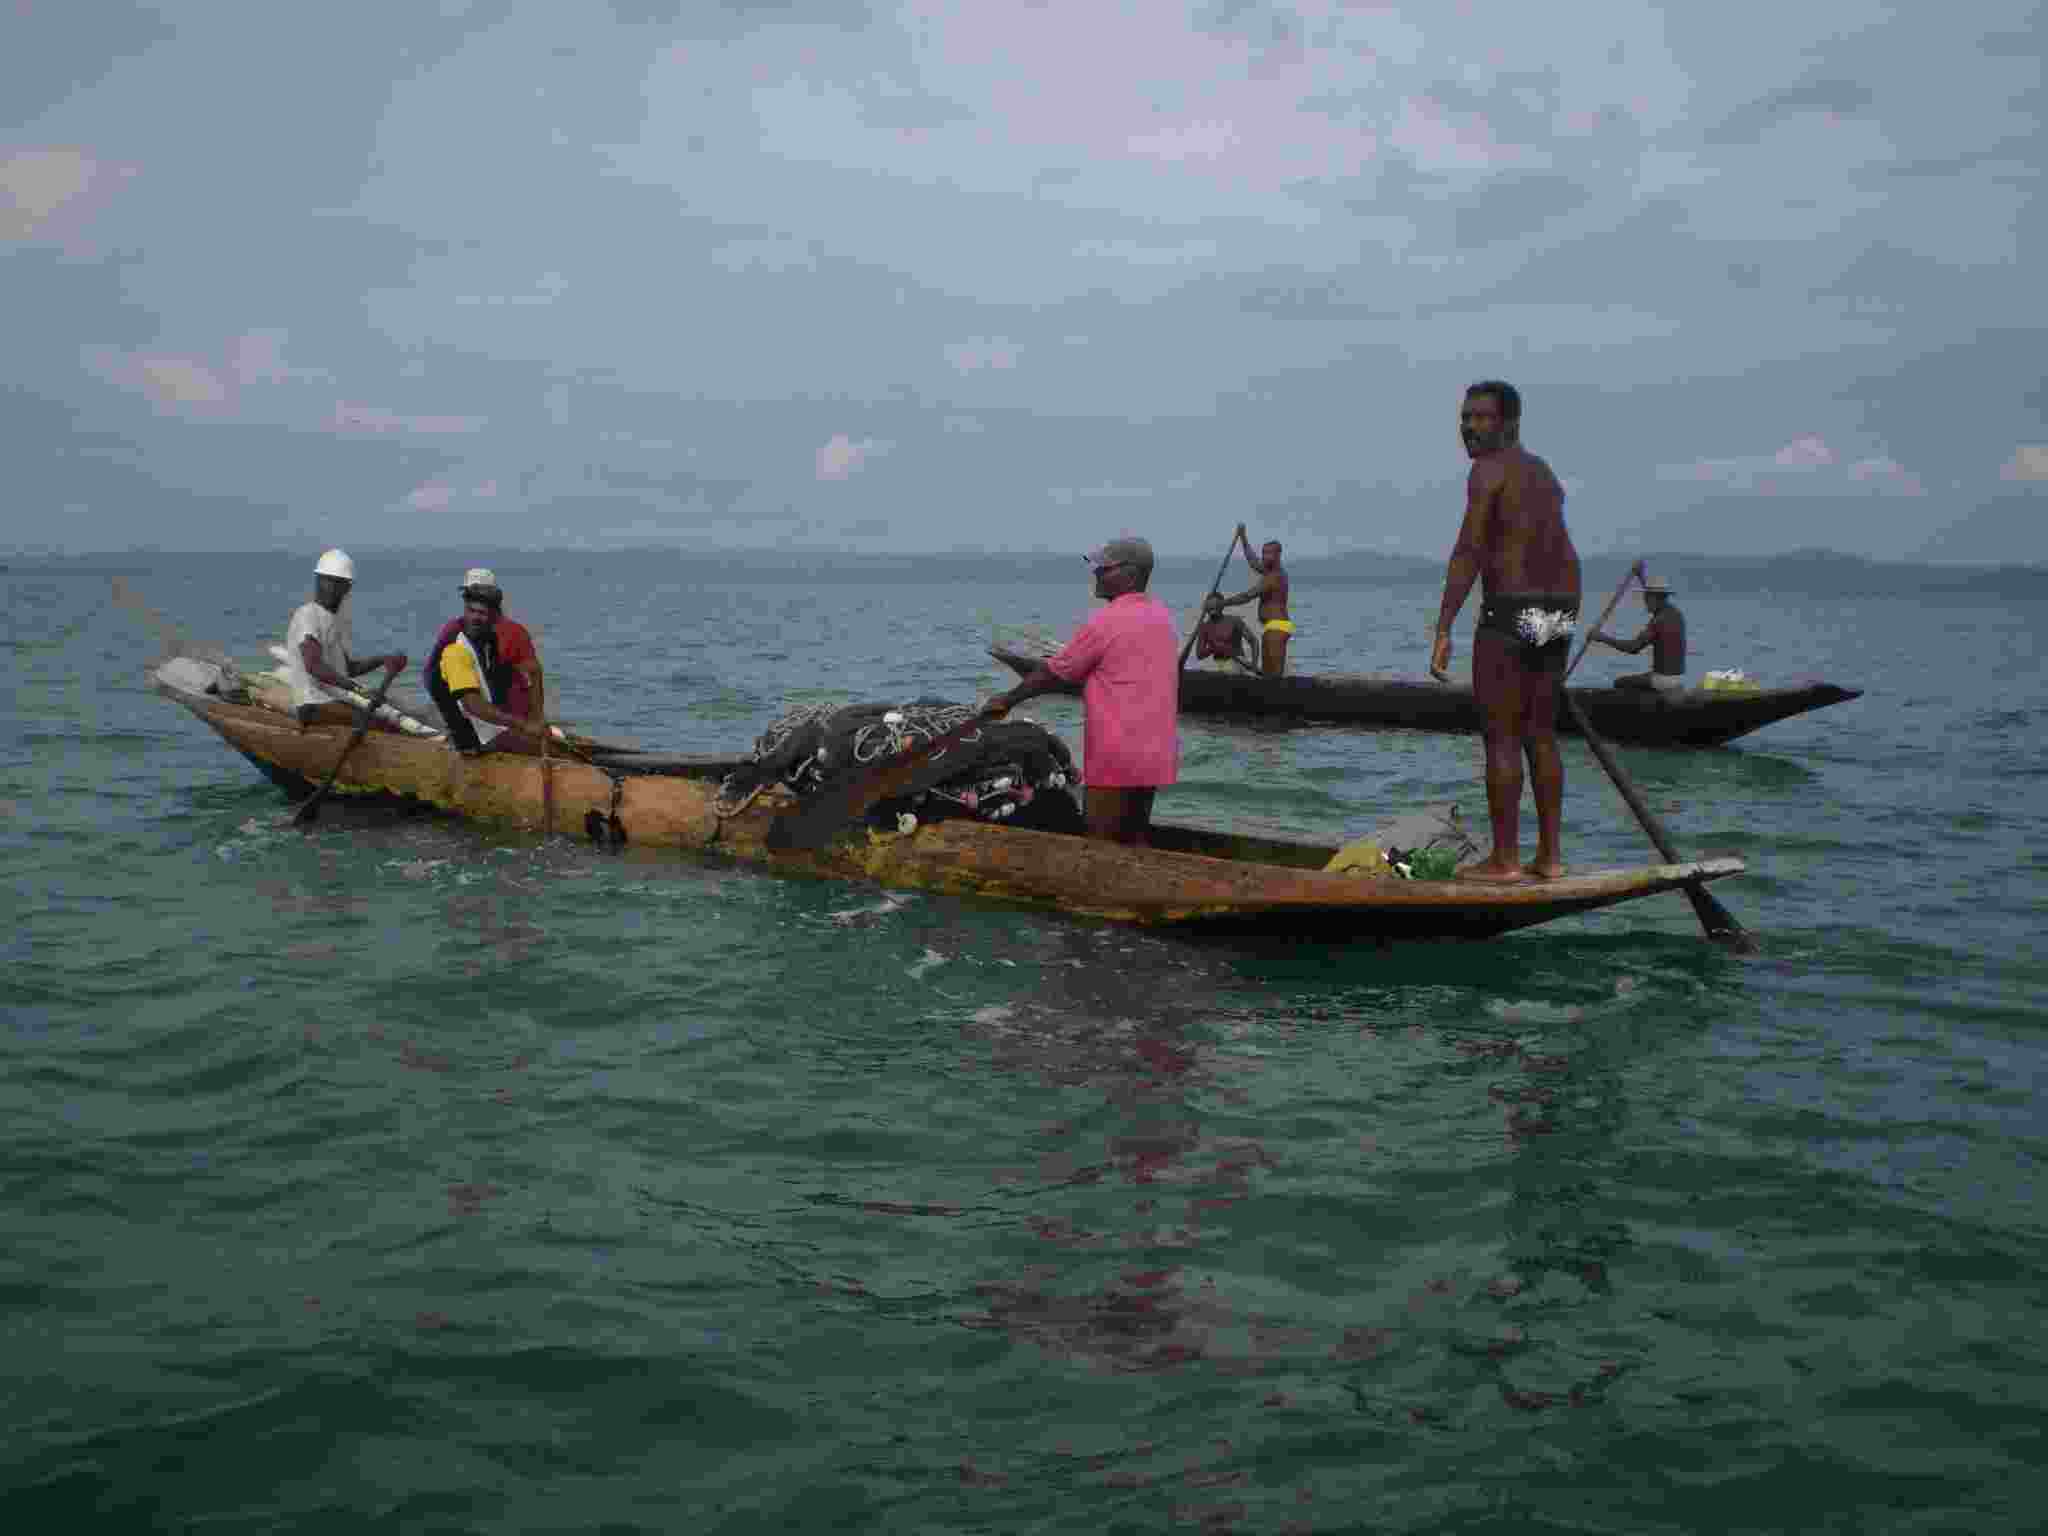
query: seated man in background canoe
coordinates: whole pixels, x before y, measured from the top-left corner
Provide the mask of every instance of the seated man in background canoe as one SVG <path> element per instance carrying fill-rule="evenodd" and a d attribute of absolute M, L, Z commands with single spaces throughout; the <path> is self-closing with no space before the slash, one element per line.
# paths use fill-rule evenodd
<path fill-rule="evenodd" d="M 1204 602 L 1204 618 L 1196 633 L 1196 660 L 1214 660 L 1219 667 L 1226 668 L 1233 664 L 1255 675 L 1258 671 L 1258 647 L 1250 627 L 1240 617 L 1226 613 L 1222 596 L 1213 592 Z"/>
<path fill-rule="evenodd" d="M 1295 630 L 1289 609 L 1290 583 L 1281 561 L 1282 547 L 1278 541 L 1267 540 L 1258 556 L 1253 556 L 1244 524 L 1237 525 L 1237 537 L 1243 542 L 1247 564 L 1258 580 L 1244 592 L 1221 600 L 1228 608 L 1258 599 L 1261 630 L 1261 674 L 1276 677 L 1284 673 L 1289 642 Z"/>
<path fill-rule="evenodd" d="M 1686 641 L 1684 614 L 1669 600 L 1670 588 L 1665 581 L 1644 579 L 1643 600 L 1650 614 L 1648 624 L 1632 639 L 1625 640 L 1601 631 L 1594 631 L 1591 640 L 1631 655 L 1652 647 L 1654 664 L 1650 672 L 1619 675 L 1612 680 L 1612 687 L 1669 692 L 1685 689 Z"/>
<path fill-rule="evenodd" d="M 1563 765 L 1554 734 L 1567 651 L 1581 601 L 1581 564 L 1564 523 L 1564 490 L 1547 463 L 1520 444 L 1521 398 L 1512 385 L 1491 379 L 1469 387 L 1461 406 L 1460 435 L 1471 460 L 1465 515 L 1449 564 L 1430 665 L 1432 676 L 1446 682 L 1452 647 L 1451 626 L 1476 579 L 1482 582 L 1482 603 L 1473 641 L 1472 682 L 1481 717 L 1493 849 L 1486 861 L 1459 872 L 1458 878 L 1504 883 L 1557 878 L 1565 872 L 1560 850 Z M 1525 755 L 1536 806 L 1540 839 L 1535 860 L 1525 869 L 1519 855 L 1519 819 Z"/>
<path fill-rule="evenodd" d="M 1008 691 L 991 697 L 984 710 L 999 719 L 1022 701 L 1077 682 L 1083 684 L 1085 812 L 1089 836 L 1141 847 L 1147 840 L 1157 788 L 1176 782 L 1178 761 L 1177 725 L 1180 642 L 1172 612 L 1146 591 L 1155 560 L 1150 544 L 1142 538 L 1122 537 L 1087 556 L 1094 578 L 1094 594 L 1107 605 L 1088 619 L 1061 649 Z"/>
<path fill-rule="evenodd" d="M 463 577 L 464 613 L 441 630 L 427 663 L 427 686 L 458 750 L 473 752 L 489 746 L 498 751 L 538 751 L 544 710 L 544 684 L 538 657 L 526 628 L 502 615 L 503 595 L 491 570 L 473 567 Z"/>
<path fill-rule="evenodd" d="M 353 562 L 343 550 L 325 551 L 316 564 L 316 583 L 313 599 L 297 608 L 289 621 L 285 645 L 285 666 L 294 709 L 301 726 L 319 723 L 350 724 L 357 713 L 352 701 L 361 695 L 349 679 L 381 666 L 394 678 L 409 660 L 402 652 L 357 659 L 352 652 L 351 622 L 344 606 L 353 586 Z"/>

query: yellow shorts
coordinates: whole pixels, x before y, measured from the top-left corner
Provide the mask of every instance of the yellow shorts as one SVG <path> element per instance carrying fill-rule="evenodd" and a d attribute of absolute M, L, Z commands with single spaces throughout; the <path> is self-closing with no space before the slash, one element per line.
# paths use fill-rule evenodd
<path fill-rule="evenodd" d="M 1278 633 L 1290 636 L 1295 633 L 1296 626 L 1293 621 L 1286 619 L 1277 619 L 1262 622 L 1262 633 Z"/>

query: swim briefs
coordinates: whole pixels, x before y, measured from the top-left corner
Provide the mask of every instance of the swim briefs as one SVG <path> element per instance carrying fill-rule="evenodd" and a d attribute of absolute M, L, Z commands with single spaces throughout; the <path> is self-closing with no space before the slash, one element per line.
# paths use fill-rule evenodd
<path fill-rule="evenodd" d="M 1546 594 L 1498 594 L 1482 600 L 1477 628 L 1494 632 L 1519 642 L 1521 659 L 1526 662 L 1547 661 L 1564 656 L 1578 617 L 1578 599 L 1569 596 Z"/>

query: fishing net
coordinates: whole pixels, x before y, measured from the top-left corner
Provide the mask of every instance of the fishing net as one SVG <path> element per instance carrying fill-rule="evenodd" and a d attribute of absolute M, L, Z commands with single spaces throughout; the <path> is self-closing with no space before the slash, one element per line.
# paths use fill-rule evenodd
<path fill-rule="evenodd" d="M 975 707 L 925 698 L 910 704 L 815 705 L 785 714 L 761 733 L 742 765 L 722 782 L 719 796 L 722 812 L 733 815 L 770 784 L 780 783 L 804 797 L 867 771 L 889 757 L 916 749 L 974 719 Z M 948 750 L 946 760 L 958 763 L 957 770 L 935 787 L 914 796 L 878 802 L 867 814 L 867 824 L 889 828 L 963 816 L 1043 830 L 1081 832 L 1085 825 L 1069 787 L 1079 779 L 1069 749 L 1055 734 L 1028 719 L 984 723 L 976 734 Z"/>

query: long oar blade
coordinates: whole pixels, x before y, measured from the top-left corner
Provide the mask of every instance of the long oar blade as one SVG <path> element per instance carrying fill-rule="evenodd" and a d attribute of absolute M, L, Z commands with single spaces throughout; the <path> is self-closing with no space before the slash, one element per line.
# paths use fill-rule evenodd
<path fill-rule="evenodd" d="M 1563 690 L 1567 707 L 1586 742 L 1662 857 L 1669 863 L 1683 862 L 1657 816 L 1651 811 L 1613 753 L 1608 743 L 1594 731 L 1581 708 L 1568 688 Z M 1689 881 L 1683 887 L 1707 938 L 1737 953 L 1753 954 L 1759 951 L 1757 941 L 1719 900 L 1707 890 L 1701 881 Z"/>
<path fill-rule="evenodd" d="M 996 717 L 983 713 L 911 751 L 891 757 L 841 785 L 823 790 L 793 809 L 783 813 L 771 824 L 767 839 L 769 847 L 786 852 L 819 848 L 881 801 L 917 793 L 947 779 L 957 766 L 945 760 L 952 749 L 977 737 L 982 727 Z"/>
<path fill-rule="evenodd" d="M 369 729 L 375 714 L 396 674 L 388 673 L 366 706 L 359 706 L 357 723 L 325 781 L 294 813 L 293 823 L 303 828 L 310 826 L 316 818 L 319 806 L 333 786 L 347 760 Z"/>

